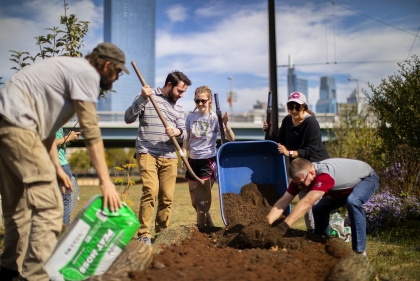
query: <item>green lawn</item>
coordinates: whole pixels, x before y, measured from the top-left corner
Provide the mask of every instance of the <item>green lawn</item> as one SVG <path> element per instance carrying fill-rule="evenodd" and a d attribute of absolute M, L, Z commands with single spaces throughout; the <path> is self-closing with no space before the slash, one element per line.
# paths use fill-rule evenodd
<path fill-rule="evenodd" d="M 188 184 L 185 182 L 179 182 L 176 186 L 174 196 L 174 200 L 172 209 L 171 226 L 190 224 L 195 223 L 196 219 L 196 214 L 191 204 L 188 188 Z M 213 187 L 212 205 L 210 211 L 215 226 L 224 227 L 224 223 L 223 223 L 220 210 L 219 191 L 217 182 Z M 141 192 L 141 185 L 135 185 L 130 187 L 127 202 L 134 212 L 138 215 Z M 99 187 L 80 187 L 81 191 L 81 196 L 76 210 L 73 215 L 75 215 L 92 196 L 96 194 L 100 194 L 100 190 Z M 305 228 L 303 219 L 296 223 L 295 228 L 303 229 Z"/>

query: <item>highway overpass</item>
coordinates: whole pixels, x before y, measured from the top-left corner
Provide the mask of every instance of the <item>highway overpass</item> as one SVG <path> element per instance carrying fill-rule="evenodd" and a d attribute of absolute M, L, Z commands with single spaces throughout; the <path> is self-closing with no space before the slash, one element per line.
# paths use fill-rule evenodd
<path fill-rule="evenodd" d="M 138 122 L 135 122 L 131 124 L 125 124 L 123 113 L 102 112 L 98 113 L 100 119 L 99 124 L 105 147 L 109 148 L 118 147 L 135 147 L 135 142 L 137 134 Z M 229 125 L 233 130 L 237 140 L 243 141 L 254 140 L 264 140 L 264 133 L 262 130 L 262 126 L 265 116 L 263 112 L 244 113 L 236 115 L 230 117 Z M 328 141 L 328 129 L 332 127 L 336 119 L 334 114 L 316 115 L 316 117 L 320 125 L 323 141 Z M 80 125 L 77 122 L 77 118 L 72 118 L 64 127 L 65 131 L 73 129 L 78 130 Z M 84 143 L 81 137 L 79 141 L 72 143 L 71 147 L 84 147 Z M 284 117 L 285 114 L 279 114 L 279 124 Z"/>

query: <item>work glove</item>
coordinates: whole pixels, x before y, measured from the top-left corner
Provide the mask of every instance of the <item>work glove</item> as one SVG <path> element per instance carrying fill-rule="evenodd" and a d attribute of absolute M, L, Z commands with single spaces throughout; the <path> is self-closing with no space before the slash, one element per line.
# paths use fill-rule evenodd
<path fill-rule="evenodd" d="M 289 225 L 284 221 L 282 221 L 277 227 L 279 228 L 283 235 L 288 231 L 289 227 Z"/>

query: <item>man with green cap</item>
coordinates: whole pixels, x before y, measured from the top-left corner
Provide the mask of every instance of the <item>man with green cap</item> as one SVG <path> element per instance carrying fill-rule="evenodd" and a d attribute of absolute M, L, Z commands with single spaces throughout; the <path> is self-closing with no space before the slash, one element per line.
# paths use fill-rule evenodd
<path fill-rule="evenodd" d="M 19 275 L 21 280 L 50 280 L 44 268 L 45 263 L 53 251 L 62 225 L 63 204 L 57 185 L 59 180 L 67 188 L 71 190 L 71 181 L 59 164 L 55 140 L 55 132 L 61 127 L 76 113 L 80 124 L 80 131 L 83 137 L 93 165 L 97 171 L 104 200 L 104 208 L 109 207 L 111 211 L 116 211 L 121 205 L 118 192 L 110 178 L 105 160 L 105 155 L 96 113 L 96 106 L 100 87 L 104 90 L 109 90 L 122 72 L 130 73 L 125 66 L 125 55 L 118 47 L 110 43 L 101 43 L 84 58 L 60 57 L 49 58 L 26 67 L 12 76 L 0 91 L 0 187 L 5 225 L 4 250 L 0 258 L 0 280 L 10 280 Z"/>

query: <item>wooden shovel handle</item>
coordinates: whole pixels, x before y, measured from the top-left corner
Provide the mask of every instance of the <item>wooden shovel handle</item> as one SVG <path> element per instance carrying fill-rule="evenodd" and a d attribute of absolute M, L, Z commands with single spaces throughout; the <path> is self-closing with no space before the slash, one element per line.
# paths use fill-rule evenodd
<path fill-rule="evenodd" d="M 197 176 L 193 171 L 184 153 L 175 137 L 171 137 L 171 139 L 175 146 L 181 158 L 190 174 L 198 181 L 203 185 L 204 181 Z M 167 122 L 160 110 L 154 99 L 153 95 L 152 94 L 149 98 L 159 117 L 165 128 L 165 130 L 168 126 Z M 141 74 L 135 62 L 133 60 L 131 63 L 140 81 L 143 86 L 147 85 L 147 84 Z"/>

